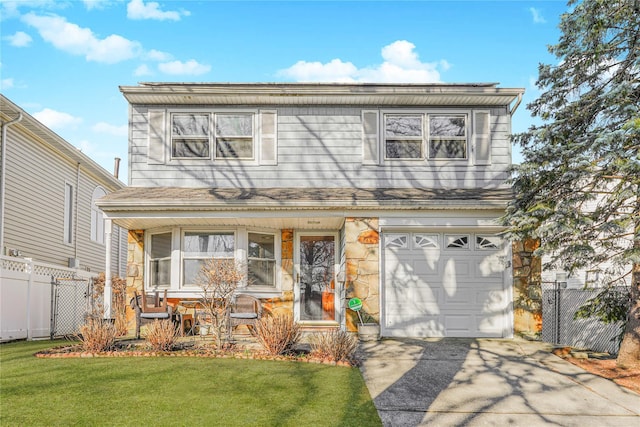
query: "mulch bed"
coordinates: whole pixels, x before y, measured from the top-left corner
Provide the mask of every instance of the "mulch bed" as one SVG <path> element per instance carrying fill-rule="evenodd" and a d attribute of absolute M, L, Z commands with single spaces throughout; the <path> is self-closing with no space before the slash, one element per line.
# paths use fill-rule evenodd
<path fill-rule="evenodd" d="M 566 360 L 579 367 L 593 374 L 612 380 L 619 385 L 629 389 L 640 394 L 640 366 L 629 368 L 621 368 L 616 365 L 616 360 L 612 358 L 598 359 L 599 358 L 580 359 L 572 357 L 566 357 Z"/>
<path fill-rule="evenodd" d="M 42 358 L 94 358 L 117 357 L 188 357 L 211 358 L 242 359 L 287 361 L 314 363 L 348 367 L 357 366 L 357 360 L 341 361 L 336 361 L 325 358 L 320 358 L 302 350 L 282 355 L 272 355 L 264 351 L 251 348 L 244 348 L 237 346 L 233 346 L 227 349 L 216 349 L 208 346 L 182 345 L 170 351 L 157 351 L 151 350 L 142 345 L 118 343 L 113 350 L 96 352 L 84 351 L 81 345 L 76 344 L 53 347 L 35 353 L 35 357 Z"/>

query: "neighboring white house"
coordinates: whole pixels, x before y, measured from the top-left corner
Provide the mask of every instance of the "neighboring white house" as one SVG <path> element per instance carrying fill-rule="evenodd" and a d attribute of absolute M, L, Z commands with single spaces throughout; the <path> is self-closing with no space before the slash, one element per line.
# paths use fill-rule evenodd
<path fill-rule="evenodd" d="M 138 289 L 167 289 L 173 301 L 198 296 L 195 276 L 204 258 L 233 258 L 243 261 L 249 278 L 242 291 L 260 297 L 267 311 L 289 310 L 301 325 L 354 329 L 354 313 L 347 308 L 348 298 L 361 297 L 365 311 L 380 320 L 382 336 L 506 337 L 513 335 L 514 321 L 511 245 L 500 238 L 498 221 L 512 195 L 505 181 L 511 161 L 511 118 L 525 90 L 501 88 L 494 84 L 286 84 L 144 83 L 120 88 L 130 105 L 129 187 L 104 196 L 97 204 L 109 219 L 121 227 L 136 231 L 138 245 L 130 245 L 131 273 L 129 285 Z"/>
<path fill-rule="evenodd" d="M 50 287 L 52 277 L 87 278 L 105 270 L 105 250 L 104 215 L 95 203 L 97 199 L 107 194 L 125 188 L 124 184 L 90 158 L 4 96 L 0 94 L 0 116 L 2 131 L 0 155 L 2 159 L 0 183 L 0 294 L 2 313 L 2 340 L 49 335 L 52 293 Z M 116 226 L 111 235 L 111 268 L 114 274 L 125 275 L 127 257 L 127 230 Z"/>

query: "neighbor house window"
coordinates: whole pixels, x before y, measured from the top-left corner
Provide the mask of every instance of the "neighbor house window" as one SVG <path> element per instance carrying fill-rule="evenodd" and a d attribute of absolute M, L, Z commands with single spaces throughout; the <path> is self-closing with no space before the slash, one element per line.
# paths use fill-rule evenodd
<path fill-rule="evenodd" d="M 102 211 L 97 207 L 96 200 L 106 195 L 106 191 L 100 187 L 96 187 L 92 195 L 91 204 L 91 233 L 90 237 L 92 241 L 102 244 L 104 244 L 104 216 Z"/>
<path fill-rule="evenodd" d="M 394 115 L 385 115 L 384 127 L 385 149 L 385 158 L 390 159 L 420 159 L 424 157 L 423 152 L 424 143 L 423 140 L 423 116 L 419 114 L 415 115 Z"/>
<path fill-rule="evenodd" d="M 219 113 L 215 115 L 215 158 L 234 159 L 252 159 L 254 156 L 254 149 L 253 126 L 254 118 L 253 114 L 236 114 Z"/>
<path fill-rule="evenodd" d="M 234 232 L 185 232 L 183 239 L 183 284 L 187 286 L 192 285 L 197 285 L 198 275 L 202 266 L 206 260 L 214 258 L 219 259 L 233 259 L 235 251 L 235 236 Z"/>
<path fill-rule="evenodd" d="M 65 243 L 69 244 L 73 244 L 73 217 L 74 195 L 74 189 L 73 184 L 65 183 L 64 208 L 64 226 L 63 230 L 64 235 L 63 238 Z"/>
<path fill-rule="evenodd" d="M 170 287 L 171 267 L 171 251 L 172 233 L 167 233 L 155 234 L 151 235 L 150 266 L 150 287 Z"/>
<path fill-rule="evenodd" d="M 171 148 L 172 158 L 210 158 L 210 115 L 207 113 L 175 113 L 171 115 Z"/>
<path fill-rule="evenodd" d="M 275 237 L 273 234 L 251 233 L 248 233 L 248 286 L 264 286 L 275 287 Z"/>
<path fill-rule="evenodd" d="M 428 141 L 429 139 L 429 159 L 463 159 L 467 158 L 467 125 L 466 115 L 450 114 L 433 114 L 428 116 L 429 120 Z"/>

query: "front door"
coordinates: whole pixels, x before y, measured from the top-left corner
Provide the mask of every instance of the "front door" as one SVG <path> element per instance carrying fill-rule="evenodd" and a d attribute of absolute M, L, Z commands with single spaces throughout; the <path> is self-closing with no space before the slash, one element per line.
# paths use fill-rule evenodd
<path fill-rule="evenodd" d="M 296 280 L 294 292 L 295 296 L 295 318 L 301 322 L 337 322 L 335 273 L 336 269 L 336 235 L 320 233 L 299 233 L 296 241 L 297 245 L 296 256 Z"/>

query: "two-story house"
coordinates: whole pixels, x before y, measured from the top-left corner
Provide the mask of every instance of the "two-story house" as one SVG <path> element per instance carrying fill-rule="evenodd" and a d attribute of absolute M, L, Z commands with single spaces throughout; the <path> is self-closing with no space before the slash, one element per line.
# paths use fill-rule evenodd
<path fill-rule="evenodd" d="M 290 311 L 303 326 L 334 326 L 353 330 L 355 315 L 347 307 L 348 298 L 360 297 L 365 311 L 380 320 L 382 336 L 449 337 L 512 336 L 514 319 L 510 245 L 498 236 L 501 229 L 497 222 L 511 196 L 506 180 L 511 162 L 510 128 L 512 115 L 520 102 L 524 89 L 499 88 L 494 84 L 289 84 L 143 83 L 119 88 L 130 105 L 129 187 L 103 197 L 98 204 L 112 222 L 130 231 L 130 286 L 140 289 L 167 289 L 170 297 L 180 300 L 199 296 L 196 275 L 205 258 L 234 258 L 246 265 L 247 280 L 242 291 L 261 298 L 267 311 Z"/>

